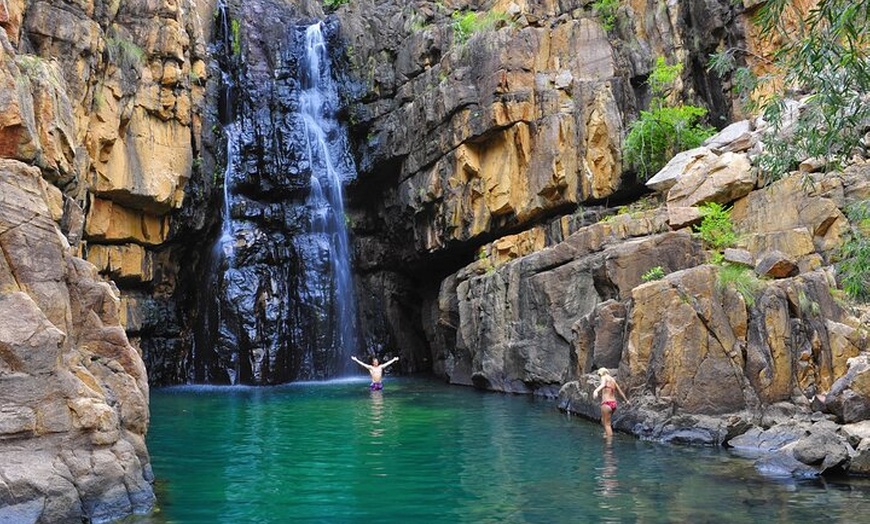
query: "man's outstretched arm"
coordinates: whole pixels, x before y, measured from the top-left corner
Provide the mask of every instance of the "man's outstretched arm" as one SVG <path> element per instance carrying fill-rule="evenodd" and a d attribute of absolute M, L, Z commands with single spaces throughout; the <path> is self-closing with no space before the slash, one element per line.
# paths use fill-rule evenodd
<path fill-rule="evenodd" d="M 367 369 L 371 370 L 372 368 L 373 367 L 359 360 L 354 356 L 351 356 L 351 359 L 355 362 L 364 367 Z"/>
<path fill-rule="evenodd" d="M 385 368 L 397 361 L 399 360 L 399 357 L 394 357 L 394 358 L 387 362 L 382 365 L 382 368 Z"/>

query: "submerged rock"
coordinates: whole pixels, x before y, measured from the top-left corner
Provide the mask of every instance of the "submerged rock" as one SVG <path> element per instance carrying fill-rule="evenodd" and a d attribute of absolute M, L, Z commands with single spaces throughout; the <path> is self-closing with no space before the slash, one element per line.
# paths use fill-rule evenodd
<path fill-rule="evenodd" d="M 726 444 L 736 453 L 756 460 L 756 467 L 760 472 L 776 476 L 789 476 L 801 478 L 819 476 L 830 470 L 841 472 L 849 469 L 849 462 L 856 452 L 844 436 L 825 423 L 812 424 L 805 421 L 793 421 L 774 426 L 769 429 L 754 428 L 739 436 L 729 440 Z"/>

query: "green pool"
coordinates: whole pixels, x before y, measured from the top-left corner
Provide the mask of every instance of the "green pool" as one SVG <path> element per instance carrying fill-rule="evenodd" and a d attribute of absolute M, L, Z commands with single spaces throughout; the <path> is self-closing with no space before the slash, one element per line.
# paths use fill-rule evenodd
<path fill-rule="evenodd" d="M 152 426 L 147 440 L 157 481 L 158 511 L 136 522 L 175 523 L 285 523 L 290 522 L 389 523 L 730 522 L 850 522 L 870 513 L 870 486 L 861 483 L 843 484 L 768 479 L 757 474 L 750 463 L 719 450 L 661 446 L 620 434 L 607 443 L 598 424 L 560 413 L 551 402 L 484 392 L 421 379 L 387 379 L 385 392 L 369 392 L 365 380 L 297 384 L 267 388 L 189 386 L 151 391 Z"/>

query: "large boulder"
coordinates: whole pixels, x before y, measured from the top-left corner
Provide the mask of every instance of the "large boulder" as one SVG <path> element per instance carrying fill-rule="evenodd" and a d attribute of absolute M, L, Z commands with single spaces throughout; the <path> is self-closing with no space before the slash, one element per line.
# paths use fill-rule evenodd
<path fill-rule="evenodd" d="M 667 191 L 667 201 L 669 206 L 688 207 L 711 202 L 727 204 L 750 193 L 756 186 L 756 175 L 747 155 L 742 153 L 726 152 L 718 156 L 705 158 L 705 162 L 696 164 L 691 171 L 678 176 L 675 184 Z"/>
<path fill-rule="evenodd" d="M 751 120 L 741 120 L 728 125 L 719 132 L 706 140 L 701 145 L 719 154 L 727 152 L 743 152 L 752 148 L 757 142 L 758 138 L 758 134 L 753 132 L 754 124 Z"/>
<path fill-rule="evenodd" d="M 663 279 L 638 286 L 631 291 L 632 305 L 629 314 L 626 342 L 620 369 L 625 372 L 623 382 L 630 389 L 648 389 L 659 397 L 668 398 L 678 408 L 691 413 L 714 415 L 739 411 L 755 403 L 754 394 L 744 374 L 746 338 L 748 330 L 748 316 L 743 298 L 732 290 L 721 294 L 717 291 L 715 266 L 700 266 L 670 274 Z"/>
<path fill-rule="evenodd" d="M 848 468 L 849 462 L 856 451 L 829 421 L 810 423 L 793 420 L 786 423 L 776 425 L 768 429 L 754 428 L 730 440 L 726 444 L 736 453 L 754 459 L 757 470 L 770 475 L 798 477 L 802 478 L 819 476 L 829 470 L 843 471 Z"/>
<path fill-rule="evenodd" d="M 761 191 L 755 191 L 734 203 L 731 217 L 738 232 L 745 236 L 748 250 L 758 259 L 764 251 L 776 249 L 796 259 L 815 251 L 826 253 L 842 243 L 841 234 L 846 224 L 846 219 L 840 209 L 844 204 L 842 197 L 842 179 L 835 177 L 817 179 L 816 184 L 808 191 L 800 175 L 793 175 L 774 182 Z"/>
<path fill-rule="evenodd" d="M 830 412 L 835 414 L 845 423 L 851 423 L 861 421 L 870 418 L 870 355 L 862 354 L 848 359 L 848 371 L 833 384 L 825 397 L 825 406 Z"/>

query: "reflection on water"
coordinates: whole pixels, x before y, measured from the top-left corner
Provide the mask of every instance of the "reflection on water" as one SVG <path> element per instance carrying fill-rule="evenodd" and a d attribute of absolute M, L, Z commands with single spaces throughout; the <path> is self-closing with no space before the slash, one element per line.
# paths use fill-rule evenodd
<path fill-rule="evenodd" d="M 392 379 L 383 392 L 369 392 L 367 379 L 331 383 L 299 384 L 269 388 L 178 388 L 152 391 L 152 425 L 147 441 L 157 481 L 159 512 L 132 520 L 138 523 L 236 523 L 335 522 L 344 523 L 397 522 L 455 523 L 644 522 L 854 522 L 856 515 L 870 514 L 870 485 L 855 480 L 847 485 L 806 481 L 779 481 L 761 477 L 748 461 L 734 458 L 719 450 L 654 445 L 622 434 L 602 440 L 599 424 L 559 413 L 551 403 L 522 397 L 487 393 L 420 380 Z"/>
<path fill-rule="evenodd" d="M 371 405 L 371 415 L 370 413 L 371 429 L 370 434 L 373 439 L 378 439 L 384 435 L 383 420 L 383 390 L 369 391 L 372 400 Z"/>
<path fill-rule="evenodd" d="M 597 471 L 597 477 L 598 485 L 596 489 L 596 494 L 606 499 L 614 497 L 618 494 L 619 482 L 617 473 L 617 461 L 613 450 L 612 437 L 603 439 L 602 464 Z M 610 509 L 605 502 L 601 501 L 598 505 L 604 510 Z"/>
<path fill-rule="evenodd" d="M 388 456 L 390 447 L 390 443 L 387 438 L 386 421 L 384 415 L 384 391 L 369 391 L 370 402 L 362 405 L 366 408 L 359 411 L 359 416 L 361 420 L 359 424 L 361 434 L 367 434 L 368 438 L 360 440 L 361 446 L 365 451 L 360 465 L 369 472 L 370 477 L 383 478 L 390 476 L 390 464 Z"/>

